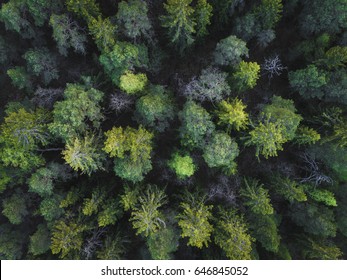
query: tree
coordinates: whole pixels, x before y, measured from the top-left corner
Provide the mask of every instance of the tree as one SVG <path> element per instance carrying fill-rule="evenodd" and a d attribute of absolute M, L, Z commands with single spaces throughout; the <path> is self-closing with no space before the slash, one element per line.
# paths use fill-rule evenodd
<path fill-rule="evenodd" d="M 126 249 L 124 243 L 127 241 L 123 239 L 119 233 L 118 231 L 114 236 L 107 236 L 103 243 L 102 247 L 101 249 L 97 251 L 97 258 L 100 260 L 120 260 L 122 259 L 122 255 L 125 253 Z"/>
<path fill-rule="evenodd" d="M 55 103 L 53 113 L 53 122 L 48 126 L 51 133 L 67 142 L 72 140 L 85 134 L 89 128 L 98 128 L 103 117 L 101 113 L 101 108 L 99 103 L 102 99 L 104 94 L 101 91 L 78 84 L 68 84 L 64 92 L 64 100 Z M 88 120 L 89 126 L 86 121 L 86 120 Z"/>
<path fill-rule="evenodd" d="M 131 213 L 130 221 L 132 222 L 133 228 L 137 230 L 136 234 L 142 234 L 147 237 L 161 229 L 163 227 L 165 227 L 165 223 L 163 215 L 159 210 L 159 208 L 166 204 L 167 200 L 166 199 L 167 197 L 164 191 L 159 189 L 156 185 L 149 185 L 144 193 L 139 195 L 138 201 L 138 205 L 135 206 Z"/>
<path fill-rule="evenodd" d="M 51 242 L 50 237 L 50 233 L 46 225 L 44 224 L 39 224 L 34 234 L 30 236 L 30 240 L 28 252 L 35 256 L 40 255 L 41 255 L 47 252 L 50 248 Z"/>
<path fill-rule="evenodd" d="M 272 122 L 275 122 L 283 125 L 284 128 L 283 135 L 286 139 L 290 141 L 290 140 L 294 139 L 296 131 L 302 119 L 301 115 L 296 114 L 296 109 L 292 100 L 284 99 L 279 96 L 273 96 L 271 105 L 266 105 L 262 111 L 265 115 L 269 115 Z"/>
<path fill-rule="evenodd" d="M 255 62 L 247 62 L 241 61 L 237 67 L 236 71 L 233 73 L 232 78 L 233 87 L 239 92 L 242 92 L 246 90 L 251 89 L 255 87 L 258 79 L 259 79 L 260 66 Z"/>
<path fill-rule="evenodd" d="M 244 178 L 244 187 L 240 190 L 240 194 L 244 199 L 244 203 L 254 214 L 261 215 L 269 215 L 274 213 L 274 210 L 271 204 L 268 192 L 268 190 L 264 188 L 263 184 L 259 183 L 259 181 L 252 178 L 248 179 Z"/>
<path fill-rule="evenodd" d="M 220 101 L 230 94 L 230 88 L 227 82 L 227 73 L 222 72 L 216 68 L 210 68 L 212 67 L 202 70 L 201 74 L 198 79 L 194 78 L 186 86 L 184 90 L 184 95 L 188 97 L 201 102 L 208 101 L 212 102 L 216 101 Z"/>
<path fill-rule="evenodd" d="M 289 72 L 288 76 L 290 85 L 294 90 L 298 91 L 303 98 L 311 98 L 316 97 L 321 98 L 323 95 L 322 87 L 328 83 L 328 77 L 326 72 L 319 70 L 316 66 L 311 64 L 307 68 L 290 72 Z"/>
<path fill-rule="evenodd" d="M 255 8 L 254 9 L 253 11 L 256 17 L 260 23 L 261 24 L 261 28 L 262 30 L 266 30 L 273 29 L 278 21 L 280 20 L 282 11 L 283 11 L 283 7 L 282 0 L 262 0 L 261 4 Z"/>
<path fill-rule="evenodd" d="M 172 259 L 172 253 L 176 251 L 178 247 L 179 236 L 174 228 L 167 226 L 152 234 L 147 238 L 146 242 L 150 253 L 153 260 L 167 260 Z"/>
<path fill-rule="evenodd" d="M 315 130 L 306 126 L 302 125 L 300 125 L 297 130 L 295 135 L 294 142 L 300 145 L 310 145 L 314 144 L 320 140 L 321 139 L 321 135 Z"/>
<path fill-rule="evenodd" d="M 100 51 L 106 53 L 110 52 L 116 43 L 116 36 L 117 26 L 111 22 L 110 18 L 106 18 L 104 19 L 100 16 L 96 17 L 98 18 L 90 18 L 89 22 L 88 23 L 88 27 L 89 31 L 95 42 Z"/>
<path fill-rule="evenodd" d="M 233 35 L 230 36 L 221 40 L 222 41 L 218 42 L 216 48 L 214 52 L 214 61 L 217 65 L 226 66 L 232 66 L 236 65 L 240 63 L 242 59 L 242 57 L 248 57 L 249 51 L 247 47 L 245 42 L 242 40 Z"/>
<path fill-rule="evenodd" d="M 252 259 L 251 255 L 253 239 L 248 232 L 248 229 L 243 217 L 237 214 L 235 210 L 229 210 L 225 211 L 221 211 L 219 219 L 218 219 L 214 237 L 215 242 L 225 253 L 227 257 L 231 260 L 248 260 Z"/>
<path fill-rule="evenodd" d="M 151 160 L 152 142 L 153 134 L 149 132 L 140 126 L 137 130 L 128 126 L 124 131 L 122 127 L 115 127 L 105 133 L 106 139 L 103 150 L 116 160 L 114 160 L 115 165 L 114 169 L 116 174 L 122 178 L 134 182 L 142 181 L 144 175 L 148 173 L 152 169 Z"/>
<path fill-rule="evenodd" d="M 215 132 L 211 139 L 207 143 L 203 150 L 204 150 L 203 157 L 208 166 L 212 168 L 218 168 L 222 169 L 224 173 L 228 175 L 236 173 L 236 164 L 233 160 L 239 155 L 239 149 L 237 144 L 234 139 L 233 139 L 227 134 L 223 132 Z"/>
<path fill-rule="evenodd" d="M 148 59 L 148 53 L 147 48 L 143 45 L 134 45 L 127 42 L 117 42 L 113 47 L 112 51 L 108 52 L 104 52 L 99 58 L 100 63 L 103 65 L 105 71 L 109 76 L 115 85 L 119 85 L 120 81 L 120 77 L 128 70 L 132 70 L 136 67 L 141 67 L 146 68 L 149 62 Z"/>
<path fill-rule="evenodd" d="M 336 237 L 336 223 L 334 219 L 334 214 L 332 210 L 325 206 L 307 202 L 305 203 L 295 203 L 290 206 L 290 215 L 292 219 L 295 223 L 303 228 L 305 232 L 316 235 L 324 237 Z"/>
<path fill-rule="evenodd" d="M 49 17 L 49 15 L 55 12 L 59 12 L 61 10 L 61 6 L 62 6 L 60 1 L 50 0 L 25 0 L 28 10 L 34 19 L 36 27 L 37 26 L 42 27 L 46 21 Z"/>
<path fill-rule="evenodd" d="M 218 108 L 216 112 L 217 115 L 219 120 L 218 123 L 220 125 L 226 125 L 228 128 L 228 132 L 232 129 L 234 129 L 238 131 L 245 129 L 249 123 L 249 116 L 247 112 L 245 112 L 246 107 L 247 106 L 243 104 L 242 100 L 236 98 L 230 101 L 226 101 L 224 100 L 218 104 Z"/>
<path fill-rule="evenodd" d="M 13 68 L 7 70 L 7 73 L 11 80 L 13 85 L 18 88 L 20 89 L 24 89 L 28 91 L 30 91 L 32 88 L 32 84 L 30 79 L 30 75 L 27 72 L 25 68 L 20 66 L 17 66 Z"/>
<path fill-rule="evenodd" d="M 317 202 L 320 202 L 326 205 L 327 206 L 331 206 L 335 207 L 337 206 L 337 202 L 333 192 L 330 191 L 325 189 L 319 189 L 309 185 L 304 186 L 306 187 L 305 189 L 307 193 L 310 198 Z"/>
<path fill-rule="evenodd" d="M 73 170 L 82 172 L 82 174 L 86 173 L 90 176 L 93 172 L 103 169 L 102 164 L 102 153 L 99 152 L 100 150 L 95 140 L 94 136 L 87 135 L 81 139 L 77 138 L 73 139 L 66 144 L 66 148 L 62 153 L 63 157 L 67 163 L 71 166 Z"/>
<path fill-rule="evenodd" d="M 44 218 L 48 223 L 56 221 L 59 218 L 64 214 L 64 210 L 60 207 L 60 203 L 62 199 L 61 196 L 57 195 L 52 195 L 54 196 L 47 197 L 42 200 L 39 207 L 39 212 Z"/>
<path fill-rule="evenodd" d="M 170 92 L 166 91 L 164 87 L 159 85 L 151 85 L 144 96 L 140 97 L 136 102 L 136 110 L 134 114 L 137 122 L 145 126 L 160 132 L 166 131 L 164 130 L 169 127 L 169 122 L 173 120 L 174 116 L 174 109 L 173 98 Z"/>
<path fill-rule="evenodd" d="M 1 224 L 0 227 L 0 258 L 3 260 L 12 260 L 21 259 L 23 255 L 23 247 L 25 240 L 25 236 L 23 239 L 23 232 L 20 231 L 7 224 Z"/>
<path fill-rule="evenodd" d="M 169 162 L 168 163 L 169 168 L 173 170 L 179 179 L 185 179 L 193 175 L 195 172 L 197 168 L 193 161 L 193 159 L 188 155 L 180 155 L 180 154 L 176 152 L 174 153 L 173 153 L 171 158 Z"/>
<path fill-rule="evenodd" d="M 285 133 L 285 129 L 282 123 L 278 122 L 271 122 L 270 119 L 271 116 L 264 116 L 264 118 L 249 134 L 245 143 L 246 147 L 252 145 L 256 146 L 256 155 L 258 159 L 260 154 L 264 156 L 267 159 L 270 155 L 270 157 L 277 156 L 277 151 L 282 151 L 283 149 L 282 145 L 288 141 L 284 134 Z"/>
<path fill-rule="evenodd" d="M 148 17 L 148 7 L 146 1 L 136 0 L 131 0 L 127 2 L 126 1 L 122 1 L 118 3 L 118 11 L 116 16 L 119 27 L 123 34 L 128 37 L 134 40 L 142 36 L 148 38 L 150 37 L 150 32 L 152 28 L 150 21 Z"/>
<path fill-rule="evenodd" d="M 118 200 L 111 199 L 107 199 L 104 204 L 103 202 L 102 209 L 99 213 L 97 218 L 99 227 L 104 227 L 115 224 L 121 216 L 123 212 L 122 211 Z"/>
<path fill-rule="evenodd" d="M 182 145 L 187 147 L 191 149 L 199 147 L 200 148 L 204 146 L 205 139 L 214 131 L 215 127 L 208 112 L 202 107 L 198 105 L 192 101 L 187 101 L 184 106 L 182 111 L 178 114 L 181 121 L 181 126 L 179 130 L 181 142 Z"/>
<path fill-rule="evenodd" d="M 2 209 L 2 214 L 6 217 L 7 217 L 11 224 L 17 225 L 23 222 L 25 217 L 29 214 L 26 203 L 26 197 L 20 194 L 16 193 L 11 196 L 7 198 L 3 199 L 2 203 L 3 211 Z"/>
<path fill-rule="evenodd" d="M 213 228 L 209 220 L 211 219 L 212 215 L 211 211 L 213 207 L 212 205 L 205 205 L 205 198 L 198 195 L 193 194 L 186 192 L 185 201 L 180 203 L 182 211 L 177 217 L 179 226 L 182 230 L 181 237 L 189 237 L 188 245 L 196 247 L 200 249 L 204 246 L 208 247 L 208 244 Z"/>
<path fill-rule="evenodd" d="M 76 53 L 85 54 L 86 52 L 86 47 L 85 45 L 87 40 L 86 35 L 82 33 L 82 29 L 78 26 L 77 22 L 73 21 L 69 16 L 65 14 L 59 15 L 52 14 L 49 23 L 52 27 L 53 31 L 53 38 L 57 43 L 60 54 L 67 56 L 69 48 L 73 48 Z"/>
<path fill-rule="evenodd" d="M 207 1 L 208 0 L 198 0 L 195 9 L 194 14 L 195 12 L 196 26 L 196 37 L 203 37 L 208 34 L 207 26 L 211 24 L 210 19 L 212 16 L 212 12 L 213 8 L 212 7 Z"/>
<path fill-rule="evenodd" d="M 300 246 L 302 244 L 304 248 L 303 248 L 302 252 L 304 259 L 317 260 L 338 260 L 343 254 L 341 251 L 332 241 L 320 238 L 315 238 L 307 237 L 300 242 Z"/>
<path fill-rule="evenodd" d="M 39 169 L 30 177 L 28 181 L 29 187 L 29 191 L 34 192 L 40 195 L 41 196 L 48 196 L 52 194 L 53 194 L 53 190 L 54 186 L 53 181 L 54 180 L 56 175 L 49 169 L 44 167 Z"/>
<path fill-rule="evenodd" d="M 26 170 L 39 166 L 44 162 L 42 157 L 35 153 L 39 148 L 40 145 L 47 145 L 49 140 L 49 136 L 47 128 L 47 125 L 50 120 L 50 115 L 45 110 L 39 109 L 33 112 L 29 112 L 22 108 L 21 108 L 16 111 L 11 112 L 5 117 L 4 122 L 0 127 L 0 157 L 5 166 L 11 165 Z"/>
<path fill-rule="evenodd" d="M 60 258 L 64 258 L 70 253 L 74 251 L 78 251 L 82 248 L 83 240 L 82 234 L 85 229 L 85 227 L 78 224 L 72 221 L 67 223 L 62 220 L 56 221 L 56 223 L 52 231 L 51 244 L 51 249 L 53 254 L 60 254 Z"/>
<path fill-rule="evenodd" d="M 143 91 L 147 84 L 148 80 L 146 74 L 138 73 L 140 74 L 134 74 L 130 71 L 126 71 L 120 78 L 120 81 L 119 85 L 120 89 L 130 95 L 138 93 Z"/>
<path fill-rule="evenodd" d="M 346 65 L 347 61 L 347 47 L 337 46 L 331 48 L 325 53 L 324 58 L 318 60 L 317 63 L 325 66 L 329 69 L 337 69 Z"/>
<path fill-rule="evenodd" d="M 197 33 L 195 28 L 197 24 L 194 14 L 194 8 L 190 6 L 193 0 L 168 0 L 164 4 L 164 8 L 166 12 L 166 15 L 161 16 L 162 26 L 167 29 L 168 36 L 171 42 L 176 45 L 181 52 L 188 47 L 193 44 L 194 40 L 194 33 Z"/>
<path fill-rule="evenodd" d="M 287 177 L 282 177 L 278 175 L 277 175 L 272 178 L 273 182 L 273 185 L 276 193 L 280 194 L 285 199 L 291 203 L 296 201 L 299 202 L 307 201 L 307 197 L 306 195 L 304 186 L 291 179 Z"/>
<path fill-rule="evenodd" d="M 309 36 L 321 33 L 326 32 L 330 34 L 335 34 L 339 32 L 347 27 L 346 19 L 347 9 L 346 4 L 344 0 L 308 0 L 310 1 L 305 1 L 304 6 L 299 18 L 300 20 L 300 29 L 303 35 Z"/>
<path fill-rule="evenodd" d="M 89 20 L 93 18 L 97 18 L 101 13 L 99 5 L 95 0 L 67 0 L 66 2 L 66 6 L 68 10 L 68 11 L 73 12 L 79 16 L 80 17 L 84 19 L 88 22 Z"/>
<path fill-rule="evenodd" d="M 36 76 L 41 77 L 45 85 L 48 85 L 51 81 L 59 78 L 59 73 L 57 61 L 53 54 L 49 52 L 48 48 L 39 48 L 41 49 L 35 48 L 37 49 L 31 49 L 26 52 L 23 56 L 27 63 L 27 68 L 29 72 Z"/>

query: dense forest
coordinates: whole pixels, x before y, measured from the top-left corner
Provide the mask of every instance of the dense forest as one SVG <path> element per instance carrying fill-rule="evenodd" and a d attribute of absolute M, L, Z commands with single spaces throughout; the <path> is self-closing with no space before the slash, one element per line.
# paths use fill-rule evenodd
<path fill-rule="evenodd" d="M 0 20 L 0 259 L 286 259 L 345 259 L 347 253 L 347 0 L 67 0 L 1 0 Z"/>

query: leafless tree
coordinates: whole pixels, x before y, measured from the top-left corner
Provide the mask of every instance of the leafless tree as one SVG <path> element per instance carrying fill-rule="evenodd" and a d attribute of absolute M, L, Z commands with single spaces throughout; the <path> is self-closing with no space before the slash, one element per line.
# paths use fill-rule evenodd
<path fill-rule="evenodd" d="M 62 88 L 44 88 L 38 87 L 34 94 L 34 96 L 32 100 L 34 104 L 38 105 L 39 106 L 44 107 L 48 109 L 51 109 L 56 100 L 57 100 L 63 95 L 64 89 Z"/>
<path fill-rule="evenodd" d="M 269 78 L 270 79 L 272 79 L 274 75 L 275 76 L 280 76 L 285 69 L 287 69 L 287 67 L 284 67 L 278 55 L 276 55 L 276 56 L 265 59 L 265 61 L 263 65 L 262 66 L 263 71 L 265 71 Z"/>
<path fill-rule="evenodd" d="M 320 171 L 319 167 L 315 159 L 312 158 L 309 154 L 305 153 L 301 156 L 301 157 L 306 165 L 306 166 L 302 168 L 307 171 L 307 175 L 305 178 L 301 178 L 300 182 L 303 183 L 314 183 L 316 187 L 317 186 L 323 183 L 332 184 L 333 180 L 328 176 L 324 174 Z"/>
<path fill-rule="evenodd" d="M 90 259 L 93 255 L 97 248 L 101 247 L 102 245 L 101 237 L 106 231 L 106 229 L 104 228 L 97 228 L 99 229 L 95 229 L 92 236 L 88 239 L 86 241 L 83 247 L 82 252 L 82 253 L 86 259 Z"/>
<path fill-rule="evenodd" d="M 235 177 L 236 178 L 231 178 L 227 176 L 222 175 L 217 178 L 216 182 L 212 183 L 210 186 L 208 193 L 207 199 L 210 200 L 219 199 L 223 199 L 229 204 L 235 204 L 236 200 L 235 189 L 239 187 L 240 183 L 240 182 L 239 178 Z"/>
<path fill-rule="evenodd" d="M 110 103 L 109 107 L 117 113 L 121 113 L 120 112 L 129 110 L 131 106 L 134 102 L 133 98 L 129 96 L 122 92 L 116 92 L 115 94 L 111 95 Z"/>

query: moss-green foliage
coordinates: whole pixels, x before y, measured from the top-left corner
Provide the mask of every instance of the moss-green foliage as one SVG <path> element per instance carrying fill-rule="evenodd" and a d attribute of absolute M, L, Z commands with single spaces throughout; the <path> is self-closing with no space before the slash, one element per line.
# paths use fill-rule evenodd
<path fill-rule="evenodd" d="M 22 223 L 27 215 L 29 214 L 26 203 L 26 199 L 23 195 L 15 193 L 10 197 L 3 199 L 2 204 L 2 213 L 10 222 L 12 224 L 16 225 Z"/>
<path fill-rule="evenodd" d="M 197 168 L 192 158 L 188 155 L 181 155 L 177 152 L 172 155 L 172 156 L 169 162 L 168 161 L 168 166 L 173 170 L 179 179 L 185 179 L 193 175 L 195 172 Z"/>
<path fill-rule="evenodd" d="M 92 18 L 89 20 L 88 27 L 89 31 L 95 42 L 100 51 L 102 51 L 106 53 L 110 51 L 113 47 L 115 44 L 116 40 L 116 36 L 117 26 L 113 24 L 110 20 L 110 18 L 106 18 L 104 19 L 100 16 L 96 17 L 98 18 Z"/>
<path fill-rule="evenodd" d="M 236 98 L 230 101 L 226 101 L 224 100 L 218 104 L 218 109 L 216 113 L 219 119 L 218 124 L 225 125 L 230 129 L 234 129 L 238 131 L 246 128 L 249 122 L 249 116 L 247 112 L 245 111 L 246 107 L 240 99 Z"/>
<path fill-rule="evenodd" d="M 126 72 L 120 77 L 120 81 L 119 85 L 122 90 L 131 95 L 143 91 L 148 81 L 147 77 L 146 75 L 141 73 L 137 74 L 131 73 L 133 72 Z"/>
<path fill-rule="evenodd" d="M 73 12 L 79 17 L 83 18 L 84 20 L 88 21 L 92 18 L 95 18 L 102 14 L 101 13 L 99 5 L 95 0 L 67 0 L 66 2 L 66 6 L 68 10 L 68 11 Z"/>
<path fill-rule="evenodd" d="M 239 153 L 239 149 L 237 144 L 234 139 L 233 139 L 227 134 L 223 132 L 216 132 L 211 139 L 204 148 L 203 158 L 209 167 L 214 168 L 214 167 L 219 168 L 226 174 L 234 174 L 236 171 L 236 166 L 235 159 Z"/>
<path fill-rule="evenodd" d="M 50 232 L 45 224 L 39 224 L 34 234 L 30 236 L 29 252 L 35 256 L 37 255 L 41 255 L 49 251 L 51 243 L 50 236 Z"/>
<path fill-rule="evenodd" d="M 223 211 L 220 216 L 218 220 L 214 238 L 215 242 L 225 253 L 227 257 L 231 260 L 247 260 L 251 259 L 252 244 L 254 240 L 248 232 L 248 229 L 243 217 L 239 215 L 233 210 Z"/>
<path fill-rule="evenodd" d="M 210 19 L 213 13 L 213 9 L 209 2 L 206 0 L 198 0 L 195 9 L 195 15 L 196 23 L 197 23 L 195 28 L 196 30 L 196 35 L 198 38 L 201 37 L 208 35 L 208 27 L 211 23 Z"/>
<path fill-rule="evenodd" d="M 180 204 L 182 211 L 178 216 L 178 224 L 182 231 L 181 236 L 188 238 L 188 245 L 196 247 L 202 249 L 205 245 L 207 248 L 210 241 L 210 237 L 213 230 L 210 220 L 213 217 L 211 212 L 213 207 L 214 206 L 205 204 L 205 199 L 200 197 L 194 197 L 197 195 L 193 194 L 186 193 L 185 200 Z"/>
<path fill-rule="evenodd" d="M 178 246 L 178 242 L 179 236 L 175 229 L 171 227 L 165 227 L 157 232 L 150 235 L 147 240 L 147 246 L 153 260 L 168 260 L 173 258 L 172 254 L 177 250 Z"/>
<path fill-rule="evenodd" d="M 241 61 L 232 76 L 232 81 L 233 87 L 236 91 L 241 92 L 245 91 L 246 90 L 254 88 L 260 76 L 260 66 L 255 62 L 249 62 Z"/>
<path fill-rule="evenodd" d="M 306 186 L 306 191 L 311 199 L 316 200 L 314 201 L 320 202 L 328 206 L 332 206 L 336 207 L 337 205 L 337 203 L 334 194 L 330 191 L 325 189 L 321 189 L 315 188 L 311 186 Z"/>
<path fill-rule="evenodd" d="M 301 145 L 310 145 L 314 144 L 320 140 L 321 139 L 321 135 L 315 130 L 306 126 L 302 125 L 300 125 L 297 130 L 296 133 L 294 141 L 298 144 Z"/>
<path fill-rule="evenodd" d="M 173 99 L 171 93 L 166 91 L 163 86 L 156 85 L 154 86 L 150 86 L 145 95 L 139 98 L 136 102 L 136 111 L 134 112 L 135 118 L 139 123 L 145 126 L 158 131 L 162 132 L 169 127 L 169 122 L 173 120 L 174 116 L 174 108 Z"/>
<path fill-rule="evenodd" d="M 247 43 L 233 35 L 232 35 L 228 37 L 224 39 L 223 39 L 218 43 L 214 52 L 214 62 L 219 65 L 226 65 L 224 66 L 231 65 L 236 65 L 240 63 L 242 59 L 242 57 L 248 57 L 249 51 L 246 45 L 246 44 Z"/>
<path fill-rule="evenodd" d="M 41 215 L 42 215 L 47 222 L 51 222 L 57 220 L 64 212 L 62 208 L 60 208 L 61 197 L 57 195 L 55 195 L 46 198 L 42 200 L 39 207 L 39 211 Z"/>
<path fill-rule="evenodd" d="M 244 187 L 240 190 L 240 194 L 244 199 L 244 204 L 255 214 L 266 215 L 273 214 L 274 210 L 271 204 L 270 198 L 268 192 L 268 190 L 264 188 L 264 185 L 260 183 L 256 180 L 251 178 L 247 179 L 245 177 L 244 182 Z"/>
<path fill-rule="evenodd" d="M 23 233 L 15 229 L 11 226 L 7 224 L 3 224 L 1 225 L 0 226 L 0 255 L 2 260 L 12 260 L 21 259 L 23 255 L 23 244 L 25 240 L 24 238 L 23 240 Z"/>
<path fill-rule="evenodd" d="M 180 119 L 182 124 L 179 130 L 182 145 L 191 148 L 202 147 L 204 144 L 205 138 L 210 135 L 214 130 L 215 126 L 211 120 L 211 116 L 209 114 L 204 108 L 192 101 L 189 101 L 185 103 L 182 111 L 179 114 Z"/>
<path fill-rule="evenodd" d="M 142 36 L 149 38 L 150 34 L 151 28 L 151 23 L 148 17 L 148 7 L 146 2 L 138 0 L 132 0 L 128 1 L 122 1 L 118 3 L 117 22 L 122 33 L 126 36 L 132 39 L 135 39 Z"/>
<path fill-rule="evenodd" d="M 53 181 L 56 175 L 49 169 L 44 167 L 39 169 L 30 177 L 28 181 L 29 187 L 29 191 L 34 192 L 40 195 L 41 196 L 52 195 L 54 186 Z"/>
<path fill-rule="evenodd" d="M 305 187 L 302 185 L 291 179 L 287 177 L 283 177 L 277 176 L 273 178 L 274 190 L 279 194 L 285 199 L 290 202 L 294 202 L 295 201 L 300 202 L 307 201 L 307 196 L 305 192 Z"/>
<path fill-rule="evenodd" d="M 20 89 L 23 89 L 30 90 L 32 86 L 31 85 L 30 77 L 24 67 L 17 66 L 6 71 L 11 80 L 13 85 L 16 87 Z"/>
<path fill-rule="evenodd" d="M 50 131 L 57 137 L 62 138 L 65 142 L 72 141 L 74 138 L 82 136 L 88 128 L 98 128 L 103 117 L 101 113 L 101 108 L 99 103 L 102 99 L 104 94 L 100 91 L 93 88 L 89 88 L 78 84 L 68 84 L 64 92 L 64 100 L 55 103 L 53 114 L 53 122 L 49 126 Z M 89 126 L 85 120 L 88 120 Z"/>

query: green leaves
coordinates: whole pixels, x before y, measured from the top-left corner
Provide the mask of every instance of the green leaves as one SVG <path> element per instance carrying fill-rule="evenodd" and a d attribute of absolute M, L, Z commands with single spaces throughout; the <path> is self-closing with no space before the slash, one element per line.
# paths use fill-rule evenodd
<path fill-rule="evenodd" d="M 258 79 L 259 79 L 260 67 L 256 62 L 249 62 L 241 61 L 237 67 L 236 72 L 233 73 L 232 78 L 233 86 L 238 92 L 242 92 L 246 90 L 251 89 L 255 87 Z"/>
<path fill-rule="evenodd" d="M 218 104 L 218 109 L 216 113 L 219 119 L 218 124 L 225 125 L 228 127 L 228 131 L 232 129 L 234 129 L 238 131 L 245 129 L 249 123 L 249 116 L 247 112 L 245 112 L 246 107 L 240 99 L 236 98 L 231 101 L 226 101 L 224 100 Z"/>
<path fill-rule="evenodd" d="M 179 179 L 185 179 L 193 175 L 195 172 L 197 168 L 193 161 L 193 160 L 189 155 L 185 155 L 183 156 L 178 153 L 174 153 L 168 163 L 168 165 L 176 174 Z"/>
<path fill-rule="evenodd" d="M 128 94 L 132 95 L 140 92 L 143 91 L 148 81 L 146 74 L 134 74 L 130 71 L 126 71 L 120 78 L 120 80 L 119 87 Z"/>

